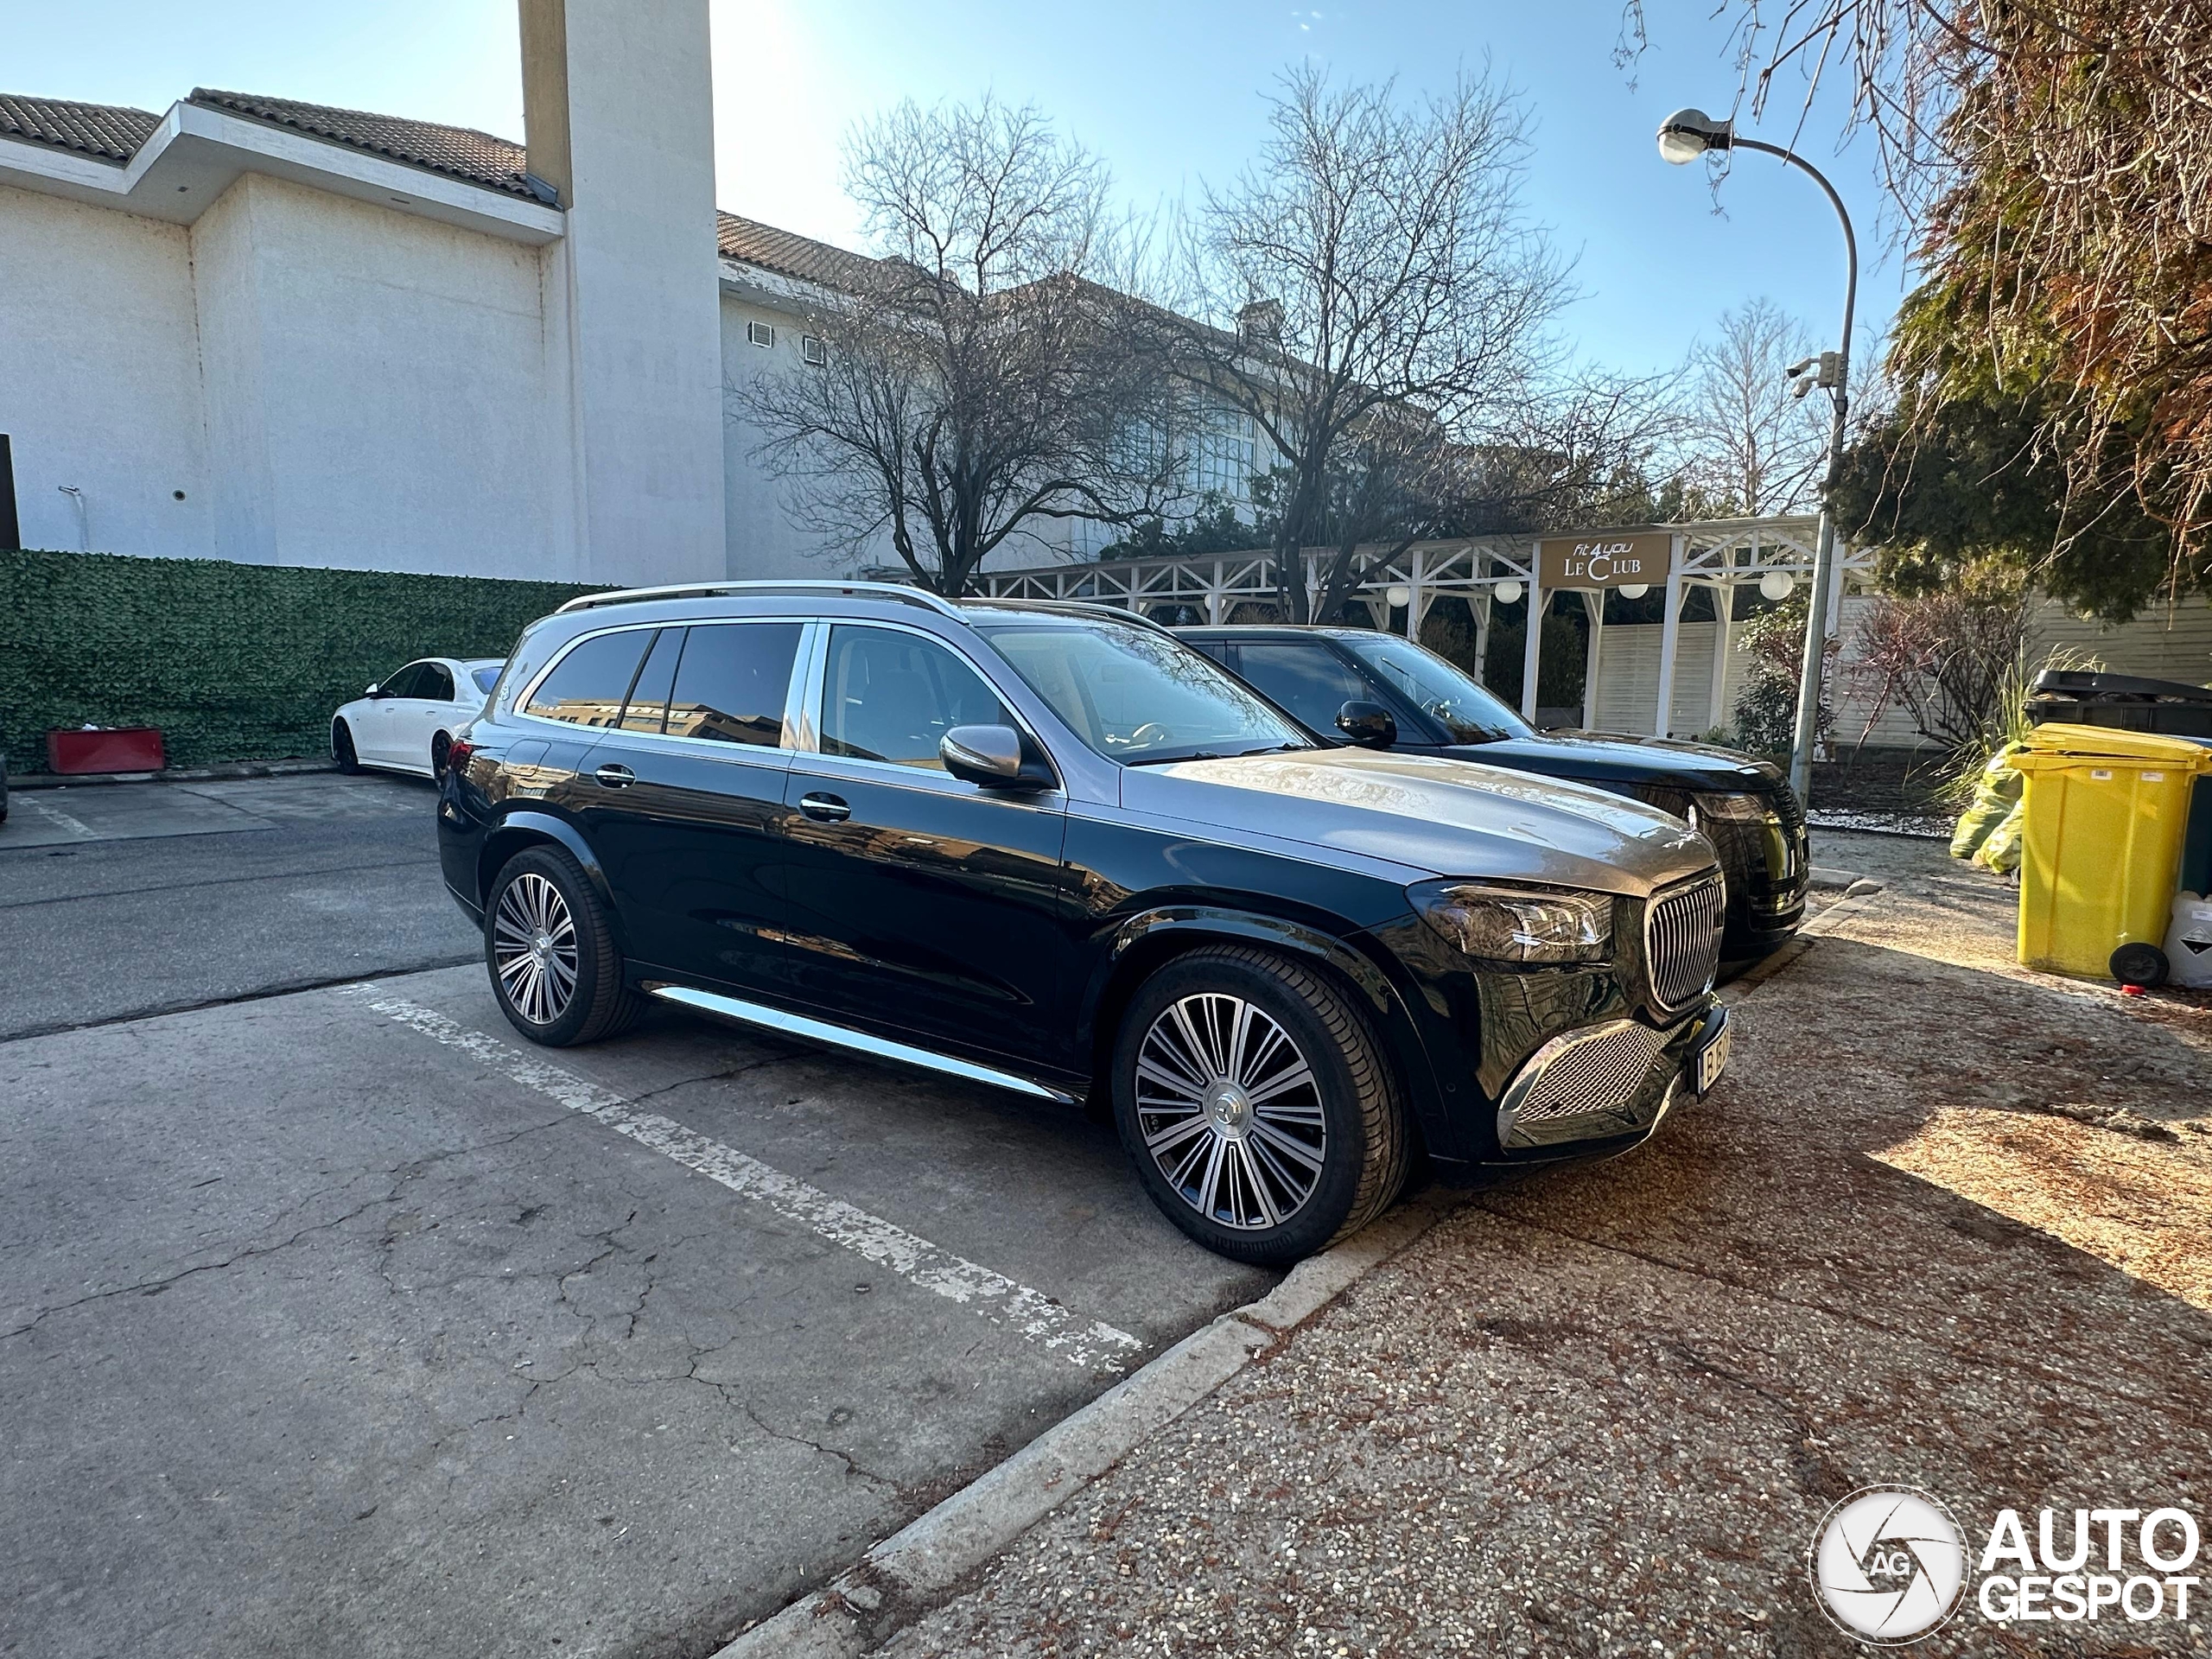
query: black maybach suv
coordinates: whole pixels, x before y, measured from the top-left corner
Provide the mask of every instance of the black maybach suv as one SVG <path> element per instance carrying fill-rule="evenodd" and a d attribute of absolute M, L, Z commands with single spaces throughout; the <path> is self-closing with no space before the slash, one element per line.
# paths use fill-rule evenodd
<path fill-rule="evenodd" d="M 483 932 L 492 983 L 508 1020 L 534 1042 L 568 1046 L 611 1035 L 655 1000 L 1112 1115 L 1143 1185 L 1164 1212 L 1201 1243 L 1243 1261 L 1287 1264 L 1363 1225 L 1393 1202 L 1417 1155 L 1446 1180 L 1631 1147 L 1685 1095 L 1709 1089 L 1727 1054 L 1726 1013 L 1712 998 L 1726 897 L 1712 844 L 1675 817 L 1601 790 L 1435 756 L 1326 747 L 1168 631 L 1126 613 L 1077 606 L 948 601 L 888 584 L 722 583 L 585 596 L 525 630 L 481 716 L 457 737 L 440 793 L 444 878 Z"/>

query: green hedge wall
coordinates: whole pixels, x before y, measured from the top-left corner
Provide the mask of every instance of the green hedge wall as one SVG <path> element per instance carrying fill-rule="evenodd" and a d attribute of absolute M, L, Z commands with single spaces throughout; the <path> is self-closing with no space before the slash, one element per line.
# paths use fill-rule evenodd
<path fill-rule="evenodd" d="M 0 736 L 10 772 L 44 772 L 46 731 L 87 724 L 161 728 L 171 766 L 327 754 L 329 718 L 336 707 L 413 658 L 505 656 L 524 625 L 588 588 L 567 584 L 408 574 L 244 565 L 228 562 L 0 550 Z"/>

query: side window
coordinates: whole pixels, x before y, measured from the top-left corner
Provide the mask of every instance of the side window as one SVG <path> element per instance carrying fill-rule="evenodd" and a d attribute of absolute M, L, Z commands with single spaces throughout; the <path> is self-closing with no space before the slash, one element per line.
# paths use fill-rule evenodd
<path fill-rule="evenodd" d="M 660 629 L 631 690 L 620 723 L 623 730 L 658 734 L 663 731 L 679 656 L 683 651 L 685 630 L 680 627 Z"/>
<path fill-rule="evenodd" d="M 384 695 L 393 697 L 414 697 L 422 694 L 415 688 L 420 686 L 423 669 L 427 665 L 420 664 L 409 664 L 380 683 Z"/>
<path fill-rule="evenodd" d="M 418 665 L 416 688 L 410 695 L 416 697 L 448 702 L 454 700 L 454 690 L 451 671 L 442 664 L 425 663 Z"/>
<path fill-rule="evenodd" d="M 531 715 L 592 727 L 611 727 L 617 721 L 652 630 L 632 629 L 588 639 L 568 652 L 533 691 L 525 711 Z"/>
<path fill-rule="evenodd" d="M 957 653 L 936 641 L 891 629 L 855 626 L 832 627 L 823 684 L 821 747 L 823 753 L 943 771 L 937 745 L 946 731 L 961 725 L 1015 725 L 1014 717 L 986 681 Z"/>
<path fill-rule="evenodd" d="M 665 729 L 670 735 L 777 748 L 784 744 L 783 716 L 802 624 L 775 623 L 699 625 L 690 627 L 676 671 Z"/>
<path fill-rule="evenodd" d="M 1345 701 L 1373 699 L 1373 688 L 1323 645 L 1244 642 L 1238 645 L 1238 672 L 1245 681 L 1307 726 L 1325 734 L 1332 732 L 1338 713 Z"/>

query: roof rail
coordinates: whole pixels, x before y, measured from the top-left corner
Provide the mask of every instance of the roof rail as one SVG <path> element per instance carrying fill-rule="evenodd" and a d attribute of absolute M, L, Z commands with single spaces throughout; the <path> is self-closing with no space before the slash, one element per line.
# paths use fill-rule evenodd
<path fill-rule="evenodd" d="M 923 589 L 898 583 L 868 581 L 783 581 L 766 580 L 671 584 L 582 594 L 559 606 L 556 614 L 639 601 L 733 595 L 850 596 L 892 600 L 912 604 L 963 621 L 966 620 L 960 609 L 943 597 Z"/>
<path fill-rule="evenodd" d="M 1124 607 L 1092 601 L 1046 598 L 1001 598 L 977 595 L 974 603 L 1003 608 L 1085 615 L 1134 624 L 1175 638 L 1173 630 L 1135 607 Z"/>

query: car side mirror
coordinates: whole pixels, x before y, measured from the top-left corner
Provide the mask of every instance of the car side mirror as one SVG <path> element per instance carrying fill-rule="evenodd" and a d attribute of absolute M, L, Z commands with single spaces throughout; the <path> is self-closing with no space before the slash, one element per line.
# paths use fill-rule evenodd
<path fill-rule="evenodd" d="M 1350 700 L 1342 705 L 1336 717 L 1335 727 L 1356 745 L 1378 749 L 1388 749 L 1397 741 L 1398 731 L 1395 717 L 1388 709 L 1377 703 L 1361 700 Z"/>
<path fill-rule="evenodd" d="M 938 743 L 939 755 L 950 776 L 988 788 L 1032 790 L 1051 788 L 1057 781 L 1044 763 L 1027 758 L 1020 734 L 1006 726 L 959 726 L 946 732 Z"/>
<path fill-rule="evenodd" d="M 380 683 L 372 683 L 365 689 L 365 695 L 372 699 L 383 696 Z"/>

